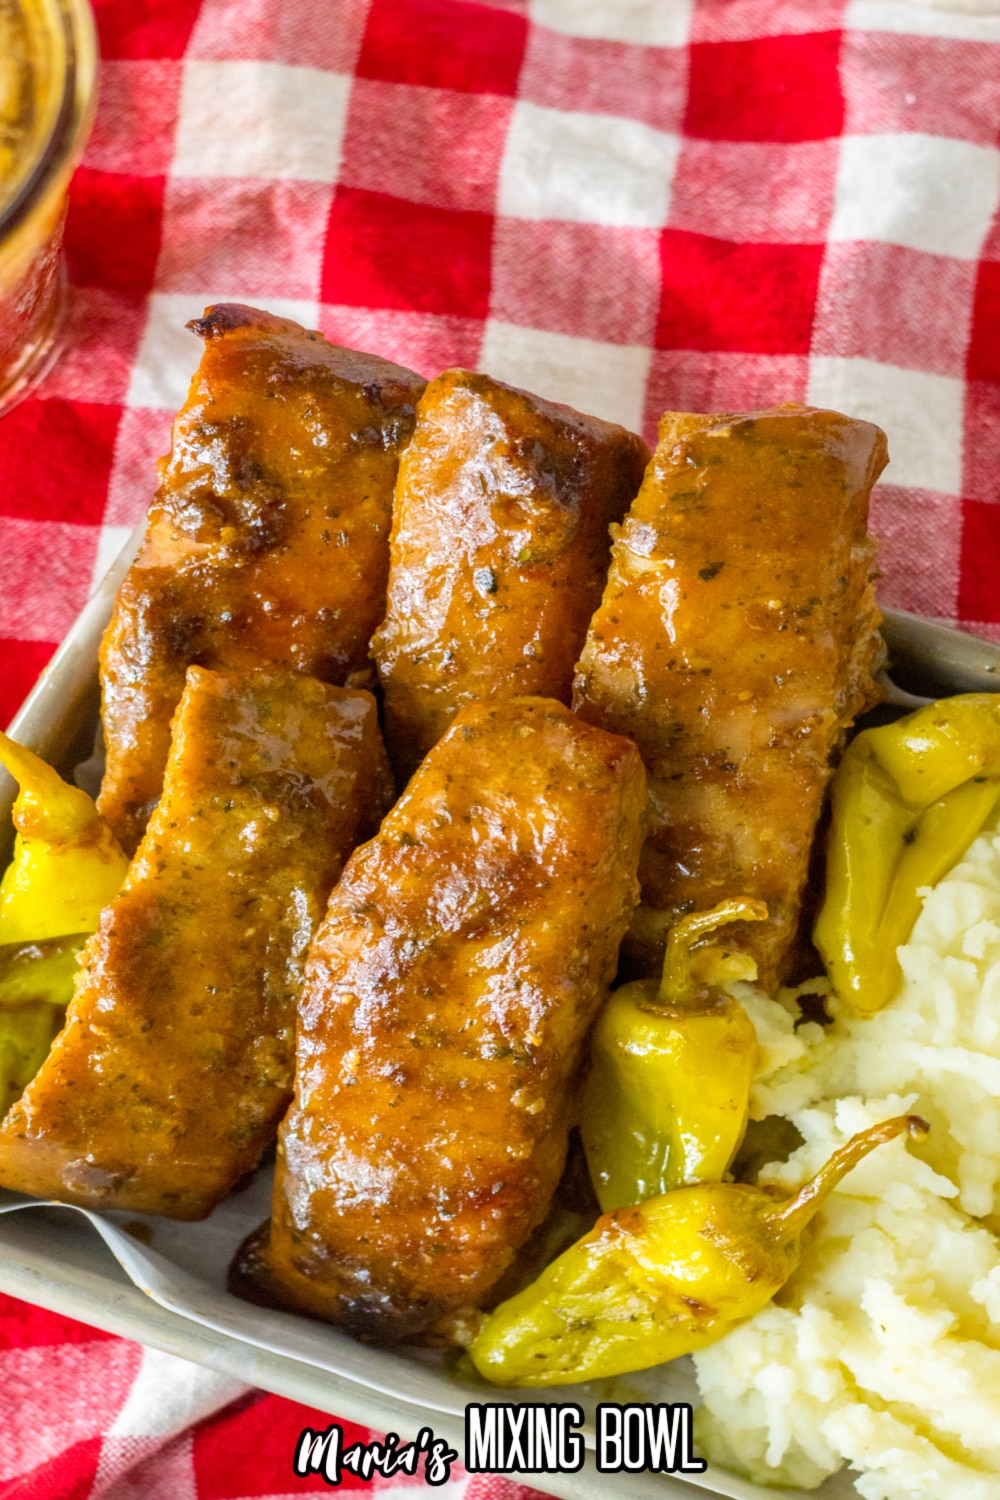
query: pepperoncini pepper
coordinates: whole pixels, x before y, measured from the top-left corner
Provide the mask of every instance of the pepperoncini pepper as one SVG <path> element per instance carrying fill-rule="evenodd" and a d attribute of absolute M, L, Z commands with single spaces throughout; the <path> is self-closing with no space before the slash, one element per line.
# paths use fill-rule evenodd
<path fill-rule="evenodd" d="M 538 1387 L 624 1374 L 670 1360 L 708 1345 L 762 1309 L 781 1288 L 800 1262 L 802 1233 L 836 1184 L 872 1150 L 906 1131 L 918 1139 L 927 1134 L 927 1124 L 917 1116 L 899 1116 L 859 1133 L 833 1154 L 817 1174 L 791 1197 L 746 1184 L 705 1183 L 682 1187 L 643 1204 L 604 1215 L 592 1231 L 554 1261 L 533 1284 L 489 1314 L 468 1352 L 479 1373 L 495 1384 Z"/>
<path fill-rule="evenodd" d="M 63 1023 L 65 1007 L 71 997 L 79 953 L 88 935 L 81 933 L 35 943 L 0 945 L 0 1114 L 4 1114 L 38 1071 Z"/>
<path fill-rule="evenodd" d="M 676 922 L 668 937 L 662 980 L 634 981 L 615 991 L 598 1021 L 591 1046 L 591 1068 L 582 1094 L 581 1134 L 595 1191 L 603 1212 L 653 1198 L 687 1182 L 721 1180 L 741 1142 L 746 1128 L 749 1094 L 758 1052 L 756 1033 L 742 1006 L 720 989 L 697 979 L 692 960 L 718 959 L 718 949 L 693 951 L 693 945 L 706 933 L 735 920 L 765 920 L 768 908 L 760 901 L 730 900 Z"/>
<path fill-rule="evenodd" d="M 63 935 L 95 931 L 101 909 L 118 893 L 129 863 L 111 830 L 98 813 L 92 799 L 80 789 L 69 784 L 34 753 L 0 733 L 0 762 L 18 783 L 20 789 L 12 811 L 17 834 L 14 857 L 0 881 L 0 944 L 34 943 Z"/>
<path fill-rule="evenodd" d="M 71 995 L 77 968 L 78 957 L 88 934 L 78 933 L 36 943 L 17 943 L 0 946 L 0 1011 L 40 1001 L 64 1006 Z"/>
<path fill-rule="evenodd" d="M 53 1041 L 65 1020 L 65 1004 L 36 1001 L 13 1008 L 0 1004 L 0 1117 L 19 1098 L 47 1057 Z"/>
<path fill-rule="evenodd" d="M 5 1113 L 38 1071 L 64 1021 L 65 1008 L 71 998 L 79 953 L 88 934 L 96 929 L 101 909 L 118 893 L 129 862 L 92 801 L 82 790 L 70 785 L 34 753 L 0 734 L 0 761 L 20 785 L 12 813 L 17 834 L 14 857 L 0 881 L 0 1115 Z"/>
<path fill-rule="evenodd" d="M 860 733 L 847 749 L 831 786 L 832 817 L 828 844 L 825 899 L 814 929 L 814 940 L 837 994 L 858 1015 L 873 1015 L 889 1001 L 901 978 L 896 948 L 907 941 L 920 910 L 919 888 L 934 885 L 958 862 L 992 814 L 1000 797 L 1000 694 L 969 694 L 935 702 L 896 722 Z"/>

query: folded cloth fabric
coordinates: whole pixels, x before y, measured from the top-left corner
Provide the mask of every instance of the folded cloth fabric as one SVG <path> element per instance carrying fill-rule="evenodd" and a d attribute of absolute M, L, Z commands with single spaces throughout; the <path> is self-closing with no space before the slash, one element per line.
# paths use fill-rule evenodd
<path fill-rule="evenodd" d="M 276 1500 L 329 1488 L 319 1474 L 298 1480 L 292 1473 L 292 1459 L 302 1428 L 324 1430 L 331 1418 L 293 1402 L 253 1392 L 229 1377 L 0 1295 L 0 1500 L 205 1500 Z M 535 1491 L 501 1478 L 470 1477 L 456 1467 L 451 1481 L 433 1491 L 446 1500 L 532 1500 Z M 391 1484 L 357 1480 L 348 1472 L 338 1492 L 350 1496 L 378 1489 L 387 1498 L 418 1487 L 404 1476 Z M 368 1430 L 344 1421 L 344 1446 L 369 1440 Z"/>
<path fill-rule="evenodd" d="M 183 325 L 213 300 L 253 302 L 431 375 L 452 364 L 476 368 L 652 435 L 662 409 L 737 410 L 789 400 L 828 405 L 878 422 L 889 434 L 892 463 L 874 497 L 873 527 L 882 540 L 883 600 L 1000 636 L 1000 0 L 279 0 L 96 0 L 103 63 L 97 124 L 73 190 L 66 242 L 71 290 L 63 358 L 36 394 L 0 421 L 0 722 L 6 722 L 147 504 L 199 346 Z M 226 1378 L 6 1299 L 0 1303 L 0 1498 L 143 1500 L 285 1495 L 324 1487 L 291 1474 L 294 1438 L 320 1415 L 237 1387 Z M 443 1493 L 469 1500 L 522 1500 L 533 1492 L 508 1480 L 456 1477 Z"/>

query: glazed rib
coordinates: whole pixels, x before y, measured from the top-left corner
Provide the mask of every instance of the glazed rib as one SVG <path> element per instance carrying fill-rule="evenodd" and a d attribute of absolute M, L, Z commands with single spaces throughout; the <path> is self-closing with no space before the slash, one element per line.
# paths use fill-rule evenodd
<path fill-rule="evenodd" d="M 453 1337 L 463 1312 L 484 1298 L 547 1209 L 564 1163 L 572 1109 L 571 1090 L 584 1039 L 615 970 L 618 946 L 634 905 L 646 779 L 634 745 L 584 724 L 554 700 L 526 698 L 465 708 L 426 759 L 375 838 L 349 860 L 312 949 L 300 1004 L 295 1100 L 282 1126 L 271 1223 L 243 1250 L 232 1283 L 242 1294 L 308 1311 L 375 1341 Z"/>
<path fill-rule="evenodd" d="M 569 703 L 574 667 L 592 614 L 600 599 L 609 561 L 609 523 L 620 520 L 638 488 L 649 454 L 641 439 L 623 429 L 463 370 L 450 370 L 431 382 L 419 402 L 413 439 L 401 462 L 395 500 L 387 616 L 372 644 L 384 692 L 387 749 L 401 779 L 408 776 L 466 702 L 534 693 Z"/>
<path fill-rule="evenodd" d="M 605 595 L 590 627 L 575 683 L 574 708 L 586 720 L 634 739 L 649 773 L 651 827 L 641 860 L 642 902 L 625 945 L 632 972 L 658 973 L 666 928 L 678 914 L 734 896 L 754 896 L 769 904 L 769 921 L 726 928 L 726 944 L 752 954 L 767 986 L 783 977 L 796 930 L 811 846 L 833 760 L 855 715 L 879 697 L 871 672 L 879 649 L 874 591 L 874 546 L 865 533 L 869 493 L 887 459 L 884 435 L 875 426 L 827 411 L 787 407 L 742 416 L 665 413 L 653 462 L 616 541 Z"/>
<path fill-rule="evenodd" d="M 190 326 L 206 344 L 186 402 L 175 420 L 170 457 L 164 462 L 142 549 L 124 581 L 100 652 L 107 765 L 98 805 L 128 852 L 133 853 L 160 792 L 169 744 L 169 728 L 189 664 L 243 671 L 274 664 L 339 684 L 368 666 L 368 641 L 384 614 L 392 495 L 400 451 L 409 439 L 423 379 L 384 360 L 333 346 L 292 322 L 240 306 L 219 304 Z"/>
<path fill-rule="evenodd" d="M 119 1207 L 189 1219 L 203 1217 L 256 1162 L 274 1134 L 291 1094 L 296 1003 L 308 946 L 342 862 L 358 840 L 374 828 L 384 807 L 389 776 L 372 696 L 288 673 L 224 674 L 191 667 L 177 716 L 163 794 L 119 895 L 102 913 L 100 928 L 87 945 L 67 1021 L 40 1071 L 0 1126 L 0 1183 L 29 1193 L 97 1207 Z"/>

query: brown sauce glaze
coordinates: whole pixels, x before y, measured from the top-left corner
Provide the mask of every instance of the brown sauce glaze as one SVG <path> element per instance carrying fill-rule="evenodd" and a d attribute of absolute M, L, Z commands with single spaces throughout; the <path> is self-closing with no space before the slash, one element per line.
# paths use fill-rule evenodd
<path fill-rule="evenodd" d="M 0 1125 L 0 1183 L 40 1197 L 193 1219 L 205 1216 L 261 1157 L 291 1097 L 296 1003 L 310 941 L 347 853 L 375 827 L 387 803 L 389 775 L 372 696 L 289 673 L 222 674 L 191 667 L 177 713 L 164 790 L 119 896 L 103 911 L 99 931 L 89 940 L 65 1026 L 37 1076 Z"/>
<path fill-rule="evenodd" d="M 160 792 L 169 743 L 169 728 L 189 664 L 244 671 L 274 663 L 339 684 L 368 667 L 368 640 L 384 614 L 392 498 L 400 451 L 410 439 L 422 378 L 376 357 L 338 348 L 289 321 L 237 305 L 218 305 L 190 326 L 206 341 L 202 360 L 173 429 L 171 453 L 164 462 L 142 549 L 124 581 L 101 649 L 101 669 L 107 768 L 98 805 L 128 852 L 133 852 Z"/>
<path fill-rule="evenodd" d="M 609 523 L 620 520 L 638 489 L 649 454 L 643 442 L 630 432 L 467 371 L 451 369 L 429 383 L 419 404 L 414 437 L 401 462 L 395 500 L 387 616 L 372 644 L 384 691 L 387 747 L 400 780 L 405 780 L 466 702 L 535 693 L 569 703 L 574 669 L 590 617 L 599 602 L 609 562 Z"/>
<path fill-rule="evenodd" d="M 833 762 L 853 717 L 880 697 L 871 673 L 879 650 L 873 546 L 866 533 L 869 493 L 887 459 L 884 435 L 875 426 L 828 411 L 789 406 L 747 415 L 664 414 L 654 459 L 616 541 L 605 596 L 592 622 L 576 676 L 573 706 L 584 719 L 636 741 L 649 774 L 651 826 L 640 864 L 643 897 L 624 950 L 630 973 L 655 974 L 662 963 L 665 930 L 678 914 L 736 896 L 756 897 L 769 904 L 769 921 L 726 928 L 726 945 L 751 953 L 767 986 L 782 978 L 796 931 L 812 842 Z"/>
<path fill-rule="evenodd" d="M 464 1312 L 482 1302 L 547 1210 L 564 1165 L 582 1044 L 615 970 L 618 947 L 637 898 L 636 871 L 646 793 L 642 763 L 632 743 L 586 725 L 553 699 L 526 698 L 467 706 L 430 753 L 375 838 L 349 860 L 312 949 L 299 1009 L 295 1100 L 281 1128 L 272 1220 L 243 1247 L 230 1282 L 241 1295 L 307 1311 L 373 1341 L 447 1341 L 458 1336 Z"/>

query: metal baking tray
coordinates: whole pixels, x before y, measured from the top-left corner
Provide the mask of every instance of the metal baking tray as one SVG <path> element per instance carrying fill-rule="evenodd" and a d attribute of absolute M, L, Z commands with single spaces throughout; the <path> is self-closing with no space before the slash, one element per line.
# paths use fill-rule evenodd
<path fill-rule="evenodd" d="M 63 1206 L 42 1205 L 0 1189 L 0 1290 L 182 1357 L 343 1418 L 409 1438 L 428 1425 L 463 1455 L 465 1402 L 519 1399 L 518 1393 L 500 1392 L 458 1377 L 443 1354 L 412 1350 L 393 1352 L 363 1348 L 334 1329 L 295 1315 L 251 1307 L 230 1296 L 224 1286 L 229 1257 L 245 1233 L 268 1215 L 271 1173 L 263 1167 L 247 1190 L 232 1196 L 202 1224 L 182 1224 L 123 1213 L 99 1215 Z M 97 651 L 119 583 L 139 543 L 140 528 L 90 600 L 15 720 L 11 733 L 69 775 L 91 756 L 98 726 Z M 897 712 L 933 696 L 959 692 L 1000 690 L 1000 647 L 919 617 L 887 610 L 884 632 L 889 653 L 890 702 Z M 743 1500 L 802 1494 L 761 1488 L 712 1467 L 702 1476 L 598 1475 L 589 1452 L 584 1470 L 574 1475 L 516 1476 L 537 1489 L 567 1499 L 694 1500 L 694 1492 Z M 677 1360 L 651 1384 L 648 1376 L 520 1396 L 522 1400 L 578 1399 L 587 1411 L 599 1399 L 698 1400 L 690 1363 Z M 0 862 L 10 857 L 12 781 L 0 770 Z M 843 1471 L 810 1494 L 833 1500 L 856 1495 L 849 1471 Z M 137 1238 L 136 1219 L 146 1226 Z"/>

